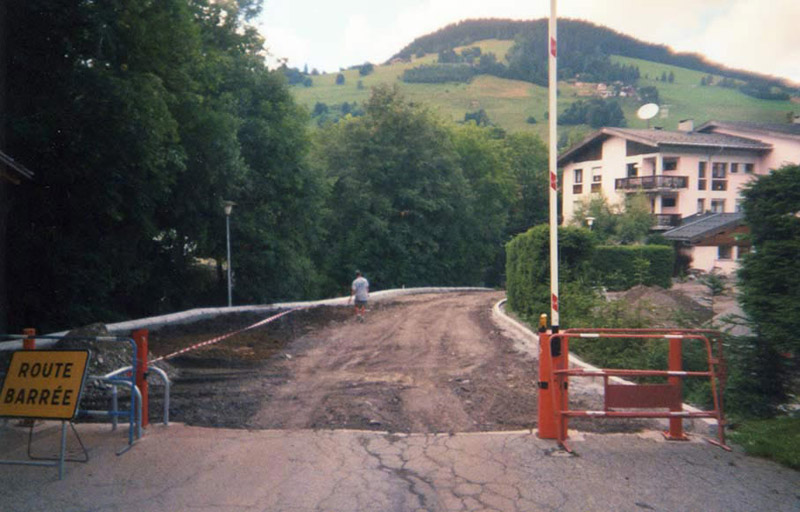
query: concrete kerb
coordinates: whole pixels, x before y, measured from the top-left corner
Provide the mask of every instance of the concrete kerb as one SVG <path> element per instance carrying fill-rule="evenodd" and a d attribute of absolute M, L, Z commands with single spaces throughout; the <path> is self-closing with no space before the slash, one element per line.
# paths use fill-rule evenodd
<path fill-rule="evenodd" d="M 342 306 L 348 304 L 349 296 L 313 301 L 308 301 L 277 303 L 266 305 L 250 305 L 229 307 L 199 308 L 159 316 L 127 321 L 105 325 L 110 334 L 125 334 L 137 329 L 148 329 L 155 330 L 161 327 L 193 322 L 204 319 L 226 314 L 254 312 L 270 313 L 288 309 L 305 308 L 320 306 Z M 385 290 L 370 293 L 370 300 L 377 302 L 405 295 L 474 291 L 494 291 L 490 288 L 480 287 L 417 287 Z M 22 348 L 22 340 L 0 342 L 0 351 L 17 350 Z M 37 339 L 37 347 L 47 347 L 52 345 L 58 340 L 48 339 Z M 61 331 L 47 336 L 64 336 L 69 331 Z"/>
<path fill-rule="evenodd" d="M 503 307 L 508 299 L 502 299 L 493 306 L 493 317 L 498 324 L 513 334 L 512 339 L 520 342 L 516 347 L 524 352 L 534 356 L 538 359 L 539 351 L 539 336 L 528 327 L 506 313 Z M 584 361 L 570 351 L 569 358 L 570 365 L 587 370 L 597 371 L 601 369 Z M 717 421 L 709 418 L 695 418 L 686 420 L 691 423 L 699 420 L 709 431 L 717 428 Z M 598 377 L 583 378 L 599 389 L 602 388 L 602 378 Z M 613 375 L 610 380 L 618 384 L 633 385 L 634 383 Z M 699 412 L 702 410 L 689 404 L 683 403 L 683 409 L 690 412 Z"/>

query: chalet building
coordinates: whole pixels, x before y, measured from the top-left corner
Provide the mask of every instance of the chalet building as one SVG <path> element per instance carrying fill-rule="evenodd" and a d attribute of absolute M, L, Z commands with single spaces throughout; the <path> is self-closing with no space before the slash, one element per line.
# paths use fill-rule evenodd
<path fill-rule="evenodd" d="M 697 222 L 690 237 L 672 238 L 683 243 L 684 249 L 692 259 L 694 268 L 709 270 L 715 267 L 730 271 L 736 267 L 727 261 L 737 259 L 741 245 L 721 236 L 717 223 L 725 219 L 725 230 L 735 229 L 727 221 L 742 224 L 742 218 L 716 217 L 716 224 L 707 214 L 730 214 L 740 212 L 741 188 L 755 177 L 786 165 L 800 163 L 800 124 L 773 124 L 746 122 L 708 122 L 695 129 L 691 120 L 680 122 L 678 131 L 649 129 L 602 128 L 562 154 L 557 162 L 563 170 L 562 193 L 564 224 L 572 223 L 578 206 L 594 194 L 603 194 L 610 204 L 622 204 L 626 195 L 641 192 L 649 199 L 651 211 L 655 218 L 654 230 L 662 232 L 668 239 L 673 237 L 671 230 Z M 710 228 L 703 234 L 702 227 Z"/>

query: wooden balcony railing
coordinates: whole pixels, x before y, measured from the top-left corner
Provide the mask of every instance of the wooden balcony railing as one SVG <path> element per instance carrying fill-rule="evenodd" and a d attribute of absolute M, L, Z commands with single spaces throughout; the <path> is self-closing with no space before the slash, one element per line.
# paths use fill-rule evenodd
<path fill-rule="evenodd" d="M 646 176 L 615 179 L 615 190 L 635 190 L 680 189 L 688 187 L 688 176 L 670 176 L 659 175 L 655 176 Z"/>

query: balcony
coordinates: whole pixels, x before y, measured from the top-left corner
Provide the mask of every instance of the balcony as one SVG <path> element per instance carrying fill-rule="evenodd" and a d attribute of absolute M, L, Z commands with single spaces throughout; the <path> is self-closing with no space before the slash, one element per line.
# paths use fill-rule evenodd
<path fill-rule="evenodd" d="M 653 214 L 654 220 L 652 228 L 654 230 L 668 230 L 680 226 L 682 217 L 680 214 Z"/>
<path fill-rule="evenodd" d="M 655 176 L 646 176 L 615 179 L 615 189 L 628 191 L 651 190 L 671 190 L 688 188 L 688 176 L 671 176 L 657 175 Z"/>

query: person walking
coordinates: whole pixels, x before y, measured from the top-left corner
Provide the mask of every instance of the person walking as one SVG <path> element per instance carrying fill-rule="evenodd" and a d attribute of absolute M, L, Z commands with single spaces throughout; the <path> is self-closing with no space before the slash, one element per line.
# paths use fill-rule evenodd
<path fill-rule="evenodd" d="M 356 278 L 352 283 L 350 300 L 354 299 L 355 314 L 356 314 L 358 321 L 363 322 L 369 295 L 369 283 L 367 279 L 363 277 L 361 271 L 356 271 Z"/>

